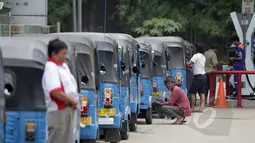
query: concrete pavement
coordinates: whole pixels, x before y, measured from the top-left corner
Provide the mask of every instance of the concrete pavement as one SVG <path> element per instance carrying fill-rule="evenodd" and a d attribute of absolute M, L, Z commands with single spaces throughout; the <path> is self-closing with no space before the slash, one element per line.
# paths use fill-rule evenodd
<path fill-rule="evenodd" d="M 239 142 L 248 143 L 254 143 L 255 133 L 255 109 L 236 109 L 222 109 L 209 108 L 203 113 L 195 113 L 187 119 L 187 123 L 183 125 L 170 125 L 175 121 L 164 119 L 154 119 L 152 125 L 145 125 L 144 120 L 140 119 L 137 132 L 130 134 L 129 140 L 120 142 L 127 143 L 241 143 Z M 100 140 L 99 143 L 103 143 Z"/>

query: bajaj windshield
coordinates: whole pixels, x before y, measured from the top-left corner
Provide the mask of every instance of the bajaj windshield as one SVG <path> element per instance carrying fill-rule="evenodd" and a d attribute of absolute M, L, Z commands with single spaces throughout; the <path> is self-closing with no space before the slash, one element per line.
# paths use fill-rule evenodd
<path fill-rule="evenodd" d="M 142 67 L 141 73 L 142 77 L 146 77 L 150 78 L 151 76 L 151 71 L 152 67 L 151 69 L 152 63 L 151 58 L 149 53 L 142 51 L 141 51 L 140 55 L 141 53 L 141 61 L 144 62 L 145 67 L 143 69 Z"/>
<path fill-rule="evenodd" d="M 91 56 L 87 54 L 85 54 L 81 53 L 83 54 L 78 54 L 76 58 L 77 61 L 78 75 L 81 89 L 94 89 L 95 87 L 94 78 L 94 74 L 92 70 L 92 65 Z M 88 79 L 88 83 L 84 84 L 81 83 L 81 80 L 82 76 L 87 76 L 89 80 Z"/>
<path fill-rule="evenodd" d="M 157 65 L 154 65 L 153 70 L 153 75 L 155 76 L 159 76 L 163 75 L 163 71 L 164 69 L 162 67 L 163 63 L 164 65 L 163 61 L 163 57 L 158 55 L 155 55 L 154 58 L 154 63 Z"/>
<path fill-rule="evenodd" d="M 184 63 L 185 65 L 184 60 L 184 56 L 183 49 L 179 47 L 167 47 L 169 48 L 171 52 L 171 56 L 172 56 L 170 61 L 168 63 L 168 68 L 171 69 L 179 68 L 183 68 L 185 67 Z"/>
<path fill-rule="evenodd" d="M 98 51 L 99 56 L 99 60 L 100 64 L 99 66 L 102 66 L 102 64 L 105 68 L 105 72 L 104 74 L 100 74 L 100 81 L 107 82 L 118 82 L 118 71 L 117 58 L 115 58 L 114 53 L 110 51 Z"/>
<path fill-rule="evenodd" d="M 6 76 L 4 80 L 6 85 L 10 81 L 13 86 L 13 93 L 10 95 L 6 96 L 6 109 L 10 111 L 31 111 L 46 110 L 45 105 L 44 95 L 41 81 L 43 73 L 43 70 L 39 69 L 28 68 L 22 67 L 6 67 L 5 74 Z"/>

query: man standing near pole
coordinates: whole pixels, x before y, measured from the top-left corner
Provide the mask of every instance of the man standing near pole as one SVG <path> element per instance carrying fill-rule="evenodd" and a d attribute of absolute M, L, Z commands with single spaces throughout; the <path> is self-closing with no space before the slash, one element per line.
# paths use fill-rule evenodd
<path fill-rule="evenodd" d="M 229 58 L 233 61 L 233 67 L 235 71 L 241 71 L 245 69 L 245 51 L 244 47 L 239 41 L 239 37 L 237 36 L 233 36 L 231 39 L 232 42 L 235 46 L 235 57 L 233 57 Z M 238 91 L 237 84 L 238 86 L 238 81 L 237 74 L 235 74 L 234 77 L 234 84 L 236 91 L 234 95 L 235 96 L 237 96 Z"/>
<path fill-rule="evenodd" d="M 206 59 L 205 68 L 207 79 L 206 91 L 205 96 L 205 104 L 207 104 L 208 91 L 210 90 L 210 78 L 209 78 L 211 71 L 217 70 L 217 67 L 222 64 L 224 63 L 222 62 L 218 62 L 217 56 L 218 50 L 217 50 L 215 45 L 212 45 L 210 49 L 207 51 L 206 51 L 204 55 Z M 215 86 L 216 88 L 216 76 L 212 77 L 214 78 L 214 88 Z M 213 96 L 213 103 L 215 98 Z M 215 93 L 215 88 L 213 92 Z"/>

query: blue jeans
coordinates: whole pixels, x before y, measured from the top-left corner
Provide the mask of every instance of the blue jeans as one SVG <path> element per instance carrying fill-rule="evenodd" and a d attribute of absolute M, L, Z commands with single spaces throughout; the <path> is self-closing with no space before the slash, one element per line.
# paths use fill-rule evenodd
<path fill-rule="evenodd" d="M 235 96 L 237 96 L 238 90 L 237 86 L 238 88 L 238 75 L 236 74 L 234 74 L 234 80 L 235 92 L 236 90 Z M 241 71 L 245 69 L 242 67 L 234 67 L 234 71 Z"/>

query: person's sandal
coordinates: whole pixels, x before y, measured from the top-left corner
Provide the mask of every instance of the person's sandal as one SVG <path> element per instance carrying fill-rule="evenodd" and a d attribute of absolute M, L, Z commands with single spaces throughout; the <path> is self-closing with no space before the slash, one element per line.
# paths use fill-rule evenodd
<path fill-rule="evenodd" d="M 185 117 L 182 121 L 182 123 L 186 123 L 187 121 L 186 122 Z"/>

